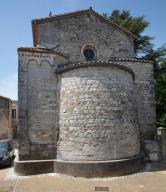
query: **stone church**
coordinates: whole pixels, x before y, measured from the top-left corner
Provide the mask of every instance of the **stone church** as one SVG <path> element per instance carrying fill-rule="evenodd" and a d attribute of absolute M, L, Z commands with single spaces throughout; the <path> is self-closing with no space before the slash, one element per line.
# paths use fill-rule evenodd
<path fill-rule="evenodd" d="M 134 48 L 134 42 L 137 37 L 126 30 L 108 20 L 90 8 L 89 9 L 32 20 L 33 39 L 34 47 L 30 48 L 25 47 L 18 48 L 19 62 L 19 79 L 18 83 L 19 93 L 19 162 L 53 162 L 54 166 L 53 170 L 58 172 L 76 176 L 102 176 L 126 174 L 139 170 L 142 166 L 143 158 L 143 141 L 146 139 L 153 140 L 156 133 L 156 120 L 154 87 L 153 66 L 153 62 L 144 60 L 135 59 Z"/>

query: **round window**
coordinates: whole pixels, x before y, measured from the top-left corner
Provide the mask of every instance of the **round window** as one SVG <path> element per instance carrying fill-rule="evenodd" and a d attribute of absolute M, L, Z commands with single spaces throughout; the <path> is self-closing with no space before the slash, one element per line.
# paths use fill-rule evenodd
<path fill-rule="evenodd" d="M 89 48 L 85 49 L 83 52 L 84 56 L 87 60 L 91 60 L 95 59 L 95 54 L 93 50 Z"/>
<path fill-rule="evenodd" d="M 85 59 L 89 61 L 94 60 L 97 58 L 97 51 L 96 47 L 92 44 L 86 44 L 82 47 L 81 51 L 82 55 Z"/>

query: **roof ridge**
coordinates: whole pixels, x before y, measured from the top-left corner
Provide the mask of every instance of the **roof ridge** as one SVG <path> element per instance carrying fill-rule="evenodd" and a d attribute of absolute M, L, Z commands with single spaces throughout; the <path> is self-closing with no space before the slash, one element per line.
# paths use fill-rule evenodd
<path fill-rule="evenodd" d="M 78 14 L 89 11 L 92 9 L 84 9 L 80 10 L 74 11 L 62 13 L 55 15 L 45 17 L 36 19 L 33 19 L 32 22 L 35 21 L 33 22 L 37 21 L 41 21 L 49 19 L 50 20 L 51 18 L 51 20 L 58 17 L 68 16 L 69 15 Z"/>

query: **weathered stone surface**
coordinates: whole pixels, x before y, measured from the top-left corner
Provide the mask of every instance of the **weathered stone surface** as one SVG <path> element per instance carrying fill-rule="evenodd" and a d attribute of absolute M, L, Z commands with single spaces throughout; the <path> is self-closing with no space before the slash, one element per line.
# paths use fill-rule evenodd
<path fill-rule="evenodd" d="M 157 141 L 153 140 L 144 140 L 144 144 L 145 150 L 144 150 L 146 155 L 148 159 L 148 160 L 153 161 L 158 161 L 162 158 L 160 158 L 160 154 L 159 143 Z"/>
<path fill-rule="evenodd" d="M 38 39 L 39 48 L 26 48 L 19 49 L 19 156 L 20 160 L 45 159 L 50 159 L 55 158 L 58 154 L 58 159 L 73 160 L 105 160 L 127 158 L 140 154 L 140 144 L 142 139 L 153 139 L 155 132 L 155 103 L 153 69 L 153 63 L 146 61 L 134 60 L 134 51 L 133 37 L 115 27 L 108 25 L 97 17 L 86 12 L 85 14 L 78 14 L 68 17 L 59 17 L 59 19 L 44 20 L 44 22 L 37 21 L 33 35 Z M 75 63 L 79 65 L 82 61 L 87 62 L 86 58 L 83 55 L 83 47 L 89 44 L 93 46 L 96 52 L 95 61 L 90 62 L 93 66 L 86 66 L 75 69 L 72 64 L 73 70 L 56 73 L 57 69 L 57 65 L 65 66 Z M 131 70 L 126 70 L 122 68 L 110 67 L 103 66 L 105 63 L 109 64 L 109 60 L 116 64 L 127 67 Z M 95 63 L 101 63 L 101 66 L 94 66 Z M 48 47 L 53 49 L 44 48 L 44 46 Z"/>
<path fill-rule="evenodd" d="M 105 67 L 99 67 L 91 67 L 74 69 L 61 74 L 60 79 L 60 101 L 59 124 L 59 131 L 58 152 L 57 150 L 58 159 L 69 160 L 108 160 L 125 158 L 134 156 L 140 154 L 140 147 L 139 130 L 134 99 L 133 80 L 132 75 L 128 72 L 119 68 Z"/>
<path fill-rule="evenodd" d="M 149 151 L 150 152 L 158 152 L 159 150 L 159 146 L 157 142 L 158 141 L 150 140 L 144 140 L 145 149 Z"/>
<path fill-rule="evenodd" d="M 118 61 L 119 64 L 122 65 L 126 66 L 133 70 L 135 74 L 135 84 L 134 82 L 135 88 L 135 95 L 139 122 L 141 135 L 142 139 L 154 139 L 154 135 L 156 135 L 156 116 L 155 97 L 155 88 L 154 79 L 153 64 L 151 63 L 146 62 L 126 61 Z"/>
<path fill-rule="evenodd" d="M 57 94 L 56 90 L 57 84 L 57 78 L 54 72 L 56 68 L 56 61 L 58 64 L 62 60 L 60 56 L 49 55 L 45 54 L 41 55 L 40 53 L 33 54 L 33 53 L 26 54 L 20 52 L 19 57 L 19 120 L 19 156 L 20 160 L 33 159 L 51 159 L 56 158 L 56 152 L 57 126 L 58 122 L 56 94 Z"/>
<path fill-rule="evenodd" d="M 75 15 L 68 17 L 63 17 L 60 19 L 56 19 L 49 22 L 44 22 L 38 25 L 38 45 L 43 46 L 54 47 L 58 45 L 57 50 L 62 51 L 60 52 L 68 53 L 71 61 L 83 61 L 84 59 L 81 53 L 81 49 L 86 43 L 94 44 L 97 50 L 98 54 L 97 54 L 100 59 L 113 58 L 134 58 L 134 49 L 133 45 L 135 40 L 126 35 L 126 34 L 103 22 L 92 14 L 86 13 L 85 14 Z"/>
<path fill-rule="evenodd" d="M 8 139 L 12 138 L 12 127 L 11 110 L 11 100 L 5 97 L 0 96 L 0 140 Z"/>

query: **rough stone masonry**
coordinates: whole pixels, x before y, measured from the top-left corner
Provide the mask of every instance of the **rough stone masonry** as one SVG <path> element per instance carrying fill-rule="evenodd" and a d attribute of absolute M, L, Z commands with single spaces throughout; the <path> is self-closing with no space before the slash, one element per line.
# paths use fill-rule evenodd
<path fill-rule="evenodd" d="M 18 48 L 19 62 L 19 79 L 18 84 L 19 92 L 18 96 L 19 112 L 19 160 L 34 160 L 55 159 L 67 161 L 101 161 L 116 160 L 128 158 L 132 158 L 141 154 L 142 150 L 141 144 L 144 139 L 153 139 L 156 133 L 155 121 L 156 121 L 153 67 L 153 62 L 149 61 L 135 59 L 134 52 L 134 40 L 137 38 L 132 34 L 124 29 L 109 21 L 91 9 L 90 9 L 38 19 L 32 21 L 34 48 Z"/>

